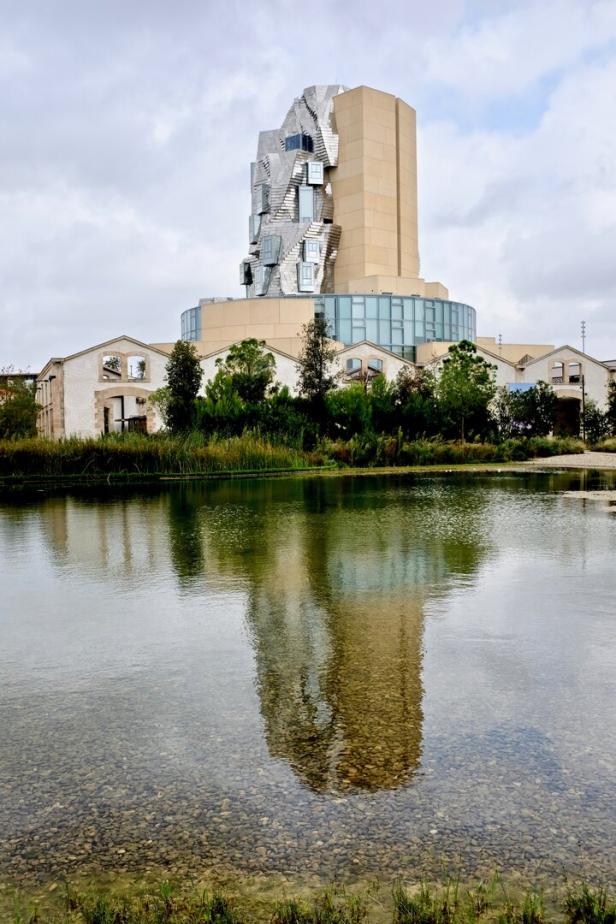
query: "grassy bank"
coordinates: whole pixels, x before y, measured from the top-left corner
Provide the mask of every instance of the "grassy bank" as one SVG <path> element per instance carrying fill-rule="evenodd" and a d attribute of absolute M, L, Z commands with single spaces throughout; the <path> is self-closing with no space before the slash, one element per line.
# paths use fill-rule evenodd
<path fill-rule="evenodd" d="M 259 893 L 188 890 L 166 880 L 154 889 L 136 885 L 120 891 L 74 890 L 68 883 L 59 888 L 53 884 L 45 899 L 15 893 L 2 901 L 2 919 L 13 924 L 30 924 L 48 922 L 56 924 L 247 924 L 252 921 L 273 924 L 375 924 L 513 924 L 547 924 L 552 921 L 567 924 L 616 924 L 616 901 L 606 890 L 581 884 L 573 887 L 557 886 L 544 892 L 516 890 L 495 876 L 491 881 L 465 885 L 455 882 L 434 886 L 397 882 L 392 887 L 375 884 L 359 889 L 331 888 L 310 896 L 291 897 L 272 894 L 265 890 Z"/>
<path fill-rule="evenodd" d="M 251 433 L 236 437 L 206 441 L 197 434 L 184 437 L 158 436 L 152 437 L 136 434 L 130 434 L 123 437 L 79 440 L 72 438 L 55 442 L 38 438 L 0 442 L 0 477 L 22 477 L 103 476 L 114 474 L 142 476 L 154 474 L 195 475 L 230 472 L 304 469 L 320 462 L 320 457 L 315 459 L 308 454 L 289 446 L 271 443 Z"/>
<path fill-rule="evenodd" d="M 593 450 L 605 452 L 611 452 L 616 453 L 616 437 L 609 437 L 601 440 L 592 446 Z"/>
<path fill-rule="evenodd" d="M 181 437 L 128 434 L 124 436 L 82 440 L 73 438 L 55 442 L 37 438 L 0 442 L 0 482 L 12 483 L 34 479 L 51 480 L 69 479 L 96 482 L 111 477 L 138 482 L 160 476 L 206 476 L 246 473 L 298 471 L 328 465 L 359 467 L 382 466 L 415 466 L 502 463 L 583 451 L 584 446 L 579 440 L 538 438 L 487 443 L 446 442 L 438 440 L 403 441 L 398 438 L 385 436 L 334 441 L 324 440 L 316 450 L 310 452 L 282 443 L 271 442 L 255 433 L 246 433 L 238 437 L 205 439 L 200 433 Z"/>

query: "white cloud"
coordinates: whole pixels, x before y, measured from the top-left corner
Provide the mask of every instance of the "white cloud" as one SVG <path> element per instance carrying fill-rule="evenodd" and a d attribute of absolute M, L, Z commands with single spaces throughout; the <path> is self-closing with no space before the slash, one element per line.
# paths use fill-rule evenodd
<path fill-rule="evenodd" d="M 363 83 L 396 93 L 418 108 L 420 124 L 420 191 L 422 268 L 426 276 L 448 283 L 453 296 L 476 305 L 481 332 L 519 339 L 573 340 L 583 310 L 589 322 L 591 348 L 616 354 L 614 259 L 616 176 L 613 114 L 616 110 L 616 4 L 611 0 L 550 0 L 546 3 L 473 0 L 356 2 L 350 14 L 347 0 L 314 0 L 312 18 L 299 18 L 291 0 L 266 0 L 257 7 L 241 2 L 182 0 L 176 2 L 83 4 L 80 0 L 30 0 L 5 14 L 0 54 L 0 362 L 39 366 L 52 354 L 66 354 L 123 331 L 148 340 L 170 340 L 179 334 L 179 313 L 205 295 L 239 295 L 236 266 L 245 252 L 249 162 L 255 154 L 258 130 L 279 125 L 292 98 L 310 83 L 339 81 L 352 86 Z M 512 123 L 521 99 L 533 117 Z"/>

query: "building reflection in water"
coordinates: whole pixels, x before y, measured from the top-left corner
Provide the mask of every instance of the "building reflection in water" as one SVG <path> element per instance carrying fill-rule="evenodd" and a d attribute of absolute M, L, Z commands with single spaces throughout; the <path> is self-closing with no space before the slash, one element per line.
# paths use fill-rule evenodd
<path fill-rule="evenodd" d="M 316 791 L 390 790 L 407 783 L 420 763 L 422 737 L 422 660 L 423 608 L 428 595 L 445 591 L 453 573 L 475 571 L 481 553 L 479 535 L 469 542 L 466 530 L 471 524 L 459 517 L 459 529 L 447 519 L 451 507 L 443 502 L 439 526 L 434 496 L 416 505 L 407 492 L 384 491 L 382 481 L 316 480 L 262 484 L 257 495 L 252 485 L 221 486 L 226 503 L 210 493 L 203 514 L 206 566 L 249 579 L 247 618 L 256 658 L 257 685 L 267 742 L 271 755 L 288 761 L 300 779 Z M 478 515 L 476 492 L 469 513 L 474 521 Z M 430 505 L 432 523 L 426 519 L 426 502 Z"/>
<path fill-rule="evenodd" d="M 271 756 L 287 760 L 300 780 L 317 792 L 390 790 L 408 783 L 420 762 L 422 743 L 422 649 L 424 606 L 430 596 L 447 592 L 455 576 L 473 574 L 483 553 L 481 530 L 482 505 L 477 490 L 456 493 L 455 504 L 442 485 L 403 487 L 389 478 L 231 482 L 185 485 L 173 490 L 95 503 L 70 499 L 51 499 L 43 508 L 41 522 L 55 556 L 111 574 L 128 586 L 137 571 L 153 574 L 171 565 L 182 590 L 198 595 L 206 584 L 220 592 L 241 591 L 246 602 L 246 621 L 256 661 L 256 684 L 266 740 Z"/>

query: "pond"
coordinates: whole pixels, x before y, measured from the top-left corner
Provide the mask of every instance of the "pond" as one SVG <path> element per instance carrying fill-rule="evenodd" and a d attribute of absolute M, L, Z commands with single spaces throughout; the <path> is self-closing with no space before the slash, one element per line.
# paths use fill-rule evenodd
<path fill-rule="evenodd" d="M 214 869 L 344 879 L 373 875 L 476 876 L 500 869 L 527 877 L 567 874 L 601 879 L 615 874 L 616 829 L 616 518 L 610 506 L 566 492 L 616 486 L 612 475 L 504 474 L 291 478 L 185 484 L 151 491 L 42 497 L 0 503 L 0 877 L 16 881 L 90 869 L 122 871 Z"/>

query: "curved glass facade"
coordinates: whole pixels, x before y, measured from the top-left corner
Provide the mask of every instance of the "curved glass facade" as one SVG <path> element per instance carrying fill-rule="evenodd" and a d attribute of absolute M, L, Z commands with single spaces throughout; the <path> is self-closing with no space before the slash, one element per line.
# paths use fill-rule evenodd
<path fill-rule="evenodd" d="M 198 306 L 184 311 L 181 315 L 181 339 L 187 341 L 197 341 L 201 339 L 201 308 Z"/>
<path fill-rule="evenodd" d="M 476 311 L 471 306 L 447 300 L 387 295 L 331 295 L 315 296 L 315 315 L 326 318 L 332 337 L 348 346 L 366 339 L 414 361 L 417 345 L 429 341 L 457 341 L 465 339 L 474 341 L 476 337 Z"/>

